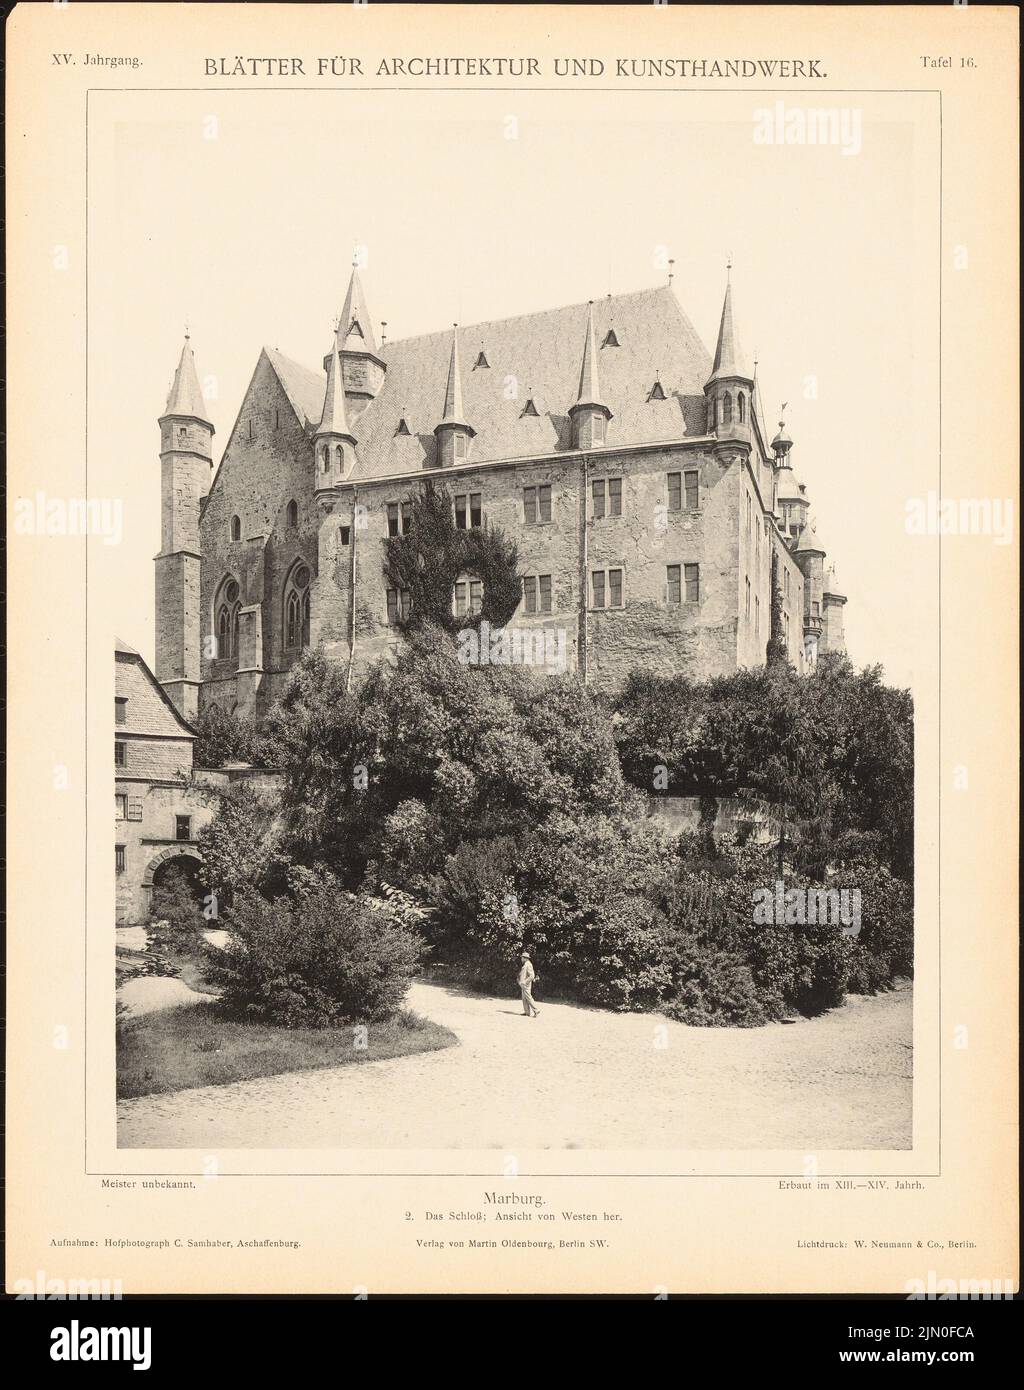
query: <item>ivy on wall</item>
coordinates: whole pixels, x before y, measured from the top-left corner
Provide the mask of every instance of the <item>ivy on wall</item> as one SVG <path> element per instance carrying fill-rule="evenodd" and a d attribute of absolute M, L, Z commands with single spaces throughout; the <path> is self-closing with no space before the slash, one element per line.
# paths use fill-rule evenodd
<path fill-rule="evenodd" d="M 499 528 L 488 525 L 466 529 L 456 528 L 451 497 L 446 488 L 428 480 L 412 503 L 405 534 L 386 539 L 384 569 L 389 586 L 410 594 L 409 616 L 403 625 L 412 628 L 431 623 L 451 633 L 479 626 L 484 619 L 494 628 L 504 627 L 518 608 L 523 588 L 517 546 Z M 482 605 L 479 613 L 456 616 L 452 608 L 455 582 L 464 577 L 482 582 Z"/>

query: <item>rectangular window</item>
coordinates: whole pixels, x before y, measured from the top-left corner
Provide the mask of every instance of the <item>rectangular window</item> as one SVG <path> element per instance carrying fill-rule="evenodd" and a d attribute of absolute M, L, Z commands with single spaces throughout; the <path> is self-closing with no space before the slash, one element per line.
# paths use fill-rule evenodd
<path fill-rule="evenodd" d="M 126 717 L 127 697 L 115 697 L 115 724 L 122 725 L 126 723 Z"/>
<path fill-rule="evenodd" d="M 615 517 L 622 516 L 622 478 L 613 478 L 608 480 L 609 502 L 609 515 Z"/>
<path fill-rule="evenodd" d="M 466 613 L 466 584 L 463 582 L 457 582 L 454 587 L 454 591 L 453 610 L 456 617 L 463 617 Z"/>
<path fill-rule="evenodd" d="M 595 479 L 592 483 L 593 515 L 595 519 L 602 519 L 606 513 L 606 488 L 604 479 Z"/>
<path fill-rule="evenodd" d="M 677 604 L 681 602 L 681 577 L 682 573 L 680 565 L 668 565 L 667 570 L 667 601 L 671 604 Z"/>
<path fill-rule="evenodd" d="M 118 875 L 124 873 L 126 868 L 126 846 L 118 844 L 115 848 L 115 871 Z"/>
<path fill-rule="evenodd" d="M 456 495 L 454 499 L 455 517 L 455 525 L 457 529 L 467 529 L 467 496 L 463 494 L 461 495 Z"/>
<path fill-rule="evenodd" d="M 699 470 L 688 470 L 685 474 L 685 504 L 687 510 L 699 510 Z"/>
<path fill-rule="evenodd" d="M 593 608 L 605 608 L 605 575 L 603 571 L 594 571 L 592 576 Z"/>
<path fill-rule="evenodd" d="M 700 602 L 699 570 L 699 564 L 685 564 L 684 569 L 684 574 L 687 602 Z"/>
<path fill-rule="evenodd" d="M 479 529 L 482 525 L 482 497 L 481 493 L 471 493 L 469 496 L 470 512 L 470 527 Z"/>
<path fill-rule="evenodd" d="M 397 537 L 400 533 L 399 508 L 397 503 L 387 504 L 387 524 L 389 537 Z"/>
<path fill-rule="evenodd" d="M 400 616 L 403 622 L 409 621 L 411 613 L 411 592 L 402 589 L 399 593 Z"/>
<path fill-rule="evenodd" d="M 126 742 L 115 740 L 115 766 L 122 767 L 127 766 L 127 747 Z"/>
<path fill-rule="evenodd" d="M 191 815 L 175 815 L 175 838 L 179 841 L 186 841 L 191 839 Z"/>
<path fill-rule="evenodd" d="M 537 581 L 535 577 L 531 576 L 526 576 L 523 580 L 524 606 L 527 614 L 532 614 L 537 612 Z"/>
<path fill-rule="evenodd" d="M 682 504 L 682 475 L 676 472 L 667 474 L 668 490 L 668 507 L 670 511 L 680 511 Z"/>
<path fill-rule="evenodd" d="M 813 616 L 820 616 L 820 603 L 817 601 L 811 601 L 811 611 Z"/>
<path fill-rule="evenodd" d="M 339 529 L 339 545 L 344 548 L 349 546 L 350 542 L 350 526 L 341 526 Z"/>
<path fill-rule="evenodd" d="M 755 634 L 759 634 L 760 628 L 760 601 L 759 596 L 755 596 Z"/>
<path fill-rule="evenodd" d="M 472 580 L 469 585 L 470 599 L 470 613 L 475 615 L 482 611 L 482 581 L 476 580 Z"/>
<path fill-rule="evenodd" d="M 393 626 L 397 624 L 399 611 L 398 604 L 398 591 L 395 589 L 387 589 L 387 618 L 388 624 Z"/>
<path fill-rule="evenodd" d="M 402 533 L 407 535 L 411 533 L 413 524 L 413 505 L 411 501 L 406 501 L 401 504 L 401 527 Z"/>
<path fill-rule="evenodd" d="M 613 608 L 619 608 L 623 606 L 623 571 L 619 569 L 612 569 L 608 571 L 609 606 Z"/>
<path fill-rule="evenodd" d="M 537 524 L 551 521 L 551 484 L 524 488 L 524 511 L 526 524 Z"/>
<path fill-rule="evenodd" d="M 143 803 L 142 798 L 129 797 L 127 817 L 128 821 L 141 821 L 143 818 Z"/>
<path fill-rule="evenodd" d="M 552 610 L 552 600 L 551 575 L 541 575 L 539 578 L 539 589 L 540 611 L 544 613 L 550 613 Z"/>
<path fill-rule="evenodd" d="M 115 794 L 115 815 L 117 820 L 128 820 L 128 798 L 126 794 Z"/>
<path fill-rule="evenodd" d="M 784 572 L 784 593 L 787 597 L 790 592 L 790 574 L 787 568 Z"/>
<path fill-rule="evenodd" d="M 751 610 L 751 586 L 749 578 L 745 578 L 745 620 L 749 622 Z"/>

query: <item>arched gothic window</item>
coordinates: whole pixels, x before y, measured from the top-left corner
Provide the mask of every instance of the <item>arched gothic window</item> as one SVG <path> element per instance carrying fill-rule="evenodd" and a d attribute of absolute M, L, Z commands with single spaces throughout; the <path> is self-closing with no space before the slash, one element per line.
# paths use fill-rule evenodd
<path fill-rule="evenodd" d="M 335 456 L 336 466 L 339 471 L 343 470 L 344 457 L 342 444 L 338 444 L 335 448 Z"/>
<path fill-rule="evenodd" d="M 227 575 L 219 587 L 214 607 L 215 634 L 217 641 L 217 658 L 238 658 L 238 637 L 239 617 L 241 605 L 239 585 L 233 577 Z"/>
<path fill-rule="evenodd" d="M 728 424 L 732 423 L 733 417 L 733 404 L 731 394 L 727 391 L 724 396 L 724 423 Z"/>
<path fill-rule="evenodd" d="M 738 420 L 741 424 L 745 422 L 745 398 L 743 392 L 739 392 L 737 398 L 737 404 Z"/>
<path fill-rule="evenodd" d="M 239 517 L 236 515 L 231 518 L 230 525 L 230 537 L 231 541 L 239 541 L 241 537 L 241 523 Z"/>
<path fill-rule="evenodd" d="M 287 512 L 287 525 L 292 528 L 296 527 L 298 523 L 298 509 L 296 500 L 292 500 L 288 503 Z"/>
<path fill-rule="evenodd" d="M 284 645 L 287 650 L 296 650 L 308 646 L 310 639 L 310 593 L 311 573 L 307 565 L 300 561 L 293 568 L 286 582 L 284 597 Z"/>

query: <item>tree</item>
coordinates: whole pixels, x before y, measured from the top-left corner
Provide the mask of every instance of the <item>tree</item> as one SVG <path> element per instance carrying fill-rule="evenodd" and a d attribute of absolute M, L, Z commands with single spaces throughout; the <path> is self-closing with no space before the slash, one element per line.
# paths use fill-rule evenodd
<path fill-rule="evenodd" d="M 200 847 L 207 881 L 218 900 L 229 902 L 236 893 L 247 887 L 261 887 L 280 880 L 287 868 L 285 857 L 274 841 L 274 808 L 249 787 L 242 783 L 223 796 L 213 820 L 200 833 Z"/>
<path fill-rule="evenodd" d="M 557 811 L 621 808 L 630 798 L 618 764 L 609 716 L 574 677 L 546 676 L 520 668 L 464 665 L 450 636 L 434 627 L 410 629 L 402 663 L 378 662 L 354 696 L 344 692 L 344 675 L 317 653 L 307 653 L 293 668 L 283 697 L 267 721 L 278 733 L 285 779 L 284 812 L 290 852 L 305 863 L 320 858 L 354 887 L 370 864 L 383 876 L 405 870 L 416 879 L 431 873 L 459 842 L 532 829 Z"/>
<path fill-rule="evenodd" d="M 219 768 L 228 763 L 239 762 L 261 767 L 273 767 L 276 760 L 276 748 L 263 720 L 252 716 L 239 716 L 227 713 L 221 706 L 213 703 L 204 706 L 193 723 L 198 735 L 193 750 L 193 761 L 197 768 Z"/>

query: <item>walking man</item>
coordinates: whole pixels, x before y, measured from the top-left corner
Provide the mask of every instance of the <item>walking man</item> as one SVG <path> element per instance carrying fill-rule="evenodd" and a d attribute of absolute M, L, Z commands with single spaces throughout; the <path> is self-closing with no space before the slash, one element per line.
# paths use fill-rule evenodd
<path fill-rule="evenodd" d="M 535 1005 L 532 995 L 532 986 L 537 977 L 528 952 L 524 951 L 521 956 L 521 967 L 518 977 L 518 983 L 521 989 L 524 1016 L 532 1017 L 538 1016 L 540 1011 Z"/>

